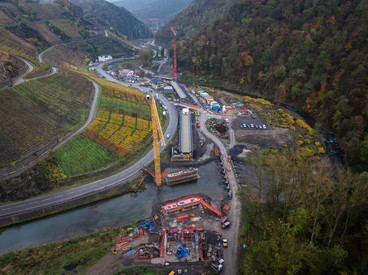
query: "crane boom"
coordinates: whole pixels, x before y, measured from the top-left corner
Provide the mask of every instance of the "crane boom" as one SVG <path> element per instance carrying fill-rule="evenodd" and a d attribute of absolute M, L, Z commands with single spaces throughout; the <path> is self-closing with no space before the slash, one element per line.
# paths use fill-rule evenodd
<path fill-rule="evenodd" d="M 161 179 L 161 174 L 160 159 L 159 140 L 161 140 L 161 145 L 164 146 L 166 145 L 158 114 L 154 95 L 152 92 L 151 101 L 151 106 L 152 122 L 151 127 L 152 125 L 153 137 L 153 147 L 154 159 L 155 173 L 155 177 L 156 185 L 160 186 L 162 182 Z"/>
<path fill-rule="evenodd" d="M 173 40 L 173 44 L 174 58 L 173 59 L 174 63 L 174 80 L 176 83 L 177 79 L 177 68 L 176 51 L 176 31 L 172 28 L 174 27 L 170 27 L 172 31 L 174 36 Z"/>

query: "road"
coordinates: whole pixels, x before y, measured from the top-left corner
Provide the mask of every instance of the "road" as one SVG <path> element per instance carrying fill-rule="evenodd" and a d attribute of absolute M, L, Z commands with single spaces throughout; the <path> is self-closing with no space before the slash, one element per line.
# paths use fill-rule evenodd
<path fill-rule="evenodd" d="M 198 108 L 199 114 L 200 132 L 206 137 L 214 142 L 219 148 L 221 154 L 224 161 L 225 169 L 230 169 L 227 173 L 228 180 L 233 194 L 233 198 L 230 202 L 231 209 L 228 216 L 231 226 L 229 229 L 224 232 L 223 237 L 228 240 L 228 247 L 224 253 L 224 261 L 225 259 L 224 270 L 224 274 L 237 274 L 239 258 L 239 249 L 240 245 L 238 240 L 240 229 L 241 204 L 236 194 L 238 189 L 238 185 L 232 165 L 227 159 L 227 150 L 234 146 L 236 142 L 235 139 L 233 130 L 230 129 L 230 143 L 228 146 L 216 136 L 209 132 L 206 126 L 206 121 L 211 117 L 220 117 L 222 116 L 211 114 L 209 113 L 202 108 Z M 197 105 L 201 106 L 197 98 L 190 93 L 188 93 Z M 231 118 L 229 118 L 230 122 L 231 124 Z"/>
<path fill-rule="evenodd" d="M 0 206 L 0 218 L 14 215 L 44 208 L 66 202 L 77 198 L 86 196 L 119 185 L 123 181 L 138 173 L 143 167 L 149 165 L 153 159 L 153 149 L 148 154 L 126 169 L 106 178 L 77 187 L 55 193 L 34 198 L 23 201 Z M 177 128 L 178 120 L 175 107 L 162 95 L 158 95 L 158 98 L 166 107 L 170 117 L 169 125 L 165 133 L 166 137 L 168 133 L 172 139 L 172 137 Z M 128 84 L 120 81 L 119 81 L 106 74 L 102 69 L 102 65 L 101 63 L 98 69 L 100 73 L 110 80 L 124 85 Z M 147 88 L 137 87 L 145 92 L 149 92 Z M 163 148 L 161 145 L 160 150 L 161 152 Z M 95 96 L 95 100 L 99 99 Z"/>
<path fill-rule="evenodd" d="M 23 63 L 24 61 L 27 67 L 28 65 L 28 69 L 23 73 L 17 76 L 12 79 L 12 83 L 13 85 L 17 85 L 22 83 L 26 81 L 25 80 L 24 77 L 26 76 L 28 72 L 32 71 L 34 67 L 33 66 L 31 63 L 26 60 L 22 58 L 18 57 L 19 58 L 23 60 Z"/>
<path fill-rule="evenodd" d="M 165 57 L 164 59 L 160 61 L 160 65 L 158 66 L 157 73 L 159 73 L 163 65 L 167 63 L 168 59 L 168 57 Z"/>
<path fill-rule="evenodd" d="M 74 132 L 69 136 L 59 143 L 53 148 L 53 152 L 55 150 L 79 134 L 86 129 L 96 116 L 97 109 L 98 99 L 100 95 L 100 88 L 98 84 L 95 81 L 91 80 L 90 80 L 92 83 L 94 87 L 95 92 L 93 98 L 93 99 L 89 113 L 88 117 L 84 124 L 77 130 Z"/>
<path fill-rule="evenodd" d="M 154 76 L 154 73 L 152 71 L 144 69 L 142 64 L 141 66 L 140 64 L 139 69 L 141 70 L 146 74 L 148 74 L 152 76 Z"/>
<path fill-rule="evenodd" d="M 36 158 L 29 162 L 25 164 L 20 168 L 12 171 L 3 176 L 1 176 L 0 180 L 6 180 L 10 178 L 18 176 L 25 171 L 33 166 L 42 159 L 46 157 L 50 152 L 55 150 L 65 143 L 73 138 L 87 128 L 88 126 L 93 120 L 96 115 L 96 111 L 100 92 L 100 89 L 97 83 L 90 79 L 94 87 L 94 92 L 93 99 L 87 120 L 83 124 L 79 129 L 64 136 L 61 141 L 56 146 L 52 147 L 42 154 Z M 30 69 L 25 73 L 20 76 L 20 78 L 15 81 L 13 79 L 13 85 L 18 85 L 24 82 L 42 78 L 47 77 L 57 72 L 57 68 L 52 67 L 52 72 L 49 74 L 31 79 L 24 79 L 24 77 L 28 71 L 32 71 L 33 67 L 30 63 L 23 59 L 23 60 L 27 65 Z M 39 56 L 40 59 L 42 52 Z"/>

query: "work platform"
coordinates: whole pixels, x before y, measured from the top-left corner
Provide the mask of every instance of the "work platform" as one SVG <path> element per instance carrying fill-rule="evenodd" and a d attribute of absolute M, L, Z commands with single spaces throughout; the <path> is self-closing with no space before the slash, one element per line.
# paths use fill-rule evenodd
<path fill-rule="evenodd" d="M 193 152 L 193 139 L 191 123 L 191 115 L 188 108 L 184 108 L 182 111 L 181 115 L 180 128 L 180 136 L 179 147 L 179 151 L 184 154 L 189 154 Z"/>
<path fill-rule="evenodd" d="M 188 97 L 186 95 L 185 93 L 181 87 L 177 82 L 171 81 L 173 82 L 170 82 L 171 85 L 174 89 L 180 98 L 180 99 L 184 99 Z"/>

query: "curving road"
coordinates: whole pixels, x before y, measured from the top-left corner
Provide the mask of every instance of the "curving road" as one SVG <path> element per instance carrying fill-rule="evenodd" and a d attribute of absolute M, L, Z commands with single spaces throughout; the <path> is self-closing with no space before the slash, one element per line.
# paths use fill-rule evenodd
<path fill-rule="evenodd" d="M 206 126 L 206 121 L 211 117 L 220 117 L 222 116 L 209 113 L 202 108 L 198 108 L 199 114 L 200 131 L 205 136 L 212 141 L 218 146 L 221 153 L 225 168 L 229 169 L 226 174 L 233 194 L 233 198 L 230 202 L 231 209 L 228 215 L 229 221 L 232 223 L 230 229 L 224 231 L 223 235 L 228 241 L 228 247 L 224 254 L 224 261 L 225 259 L 224 270 L 224 274 L 237 274 L 239 258 L 239 240 L 241 209 L 241 204 L 237 195 L 238 185 L 235 173 L 234 172 L 231 163 L 227 161 L 227 149 L 233 147 L 236 143 L 234 133 L 230 126 L 230 143 L 228 146 L 216 136 L 209 132 Z M 200 104 L 197 99 L 190 93 L 188 93 L 193 100 L 200 106 Z"/>
<path fill-rule="evenodd" d="M 34 198 L 23 201 L 0 206 L 0 218 L 41 209 L 51 206 L 66 202 L 98 192 L 118 185 L 140 172 L 143 166 L 149 165 L 153 159 L 153 149 L 141 159 L 128 168 L 109 177 L 99 180 L 77 187 L 55 193 Z M 158 98 L 166 107 L 170 117 L 169 125 L 164 135 L 170 134 L 171 139 L 176 130 L 178 121 L 175 107 L 163 96 L 159 94 Z M 128 85 L 126 83 L 119 81 L 106 74 L 102 69 L 102 63 L 100 66 L 100 73 L 108 79 L 123 85 Z M 149 92 L 148 88 L 137 87 L 142 91 Z M 160 145 L 160 152 L 164 148 Z M 99 97 L 95 97 L 96 100 Z"/>
<path fill-rule="evenodd" d="M 6 175 L 0 177 L 1 180 L 5 180 L 19 175 L 36 164 L 39 161 L 48 155 L 50 152 L 55 150 L 65 143 L 73 138 L 87 128 L 90 123 L 92 122 L 96 115 L 98 100 L 100 92 L 100 89 L 97 83 L 90 79 L 88 79 L 92 82 L 95 91 L 93 96 L 93 100 L 89 111 L 88 118 L 80 128 L 73 132 L 68 134 L 62 138 L 61 142 L 59 142 L 56 146 L 52 147 L 45 152 L 41 155 L 29 162 L 25 164 L 20 168 L 12 171 Z M 26 63 L 29 68 L 25 73 L 16 78 L 16 80 L 13 80 L 13 85 L 18 85 L 24 82 L 42 78 L 47 77 L 57 72 L 57 68 L 53 67 L 49 74 L 34 78 L 30 79 L 24 79 L 24 75 L 33 69 L 33 66 L 27 61 L 22 58 L 22 60 Z M 42 52 L 39 56 L 39 59 L 42 60 L 41 58 Z"/>
<path fill-rule="evenodd" d="M 28 68 L 25 72 L 19 75 L 18 75 L 12 79 L 12 83 L 13 85 L 17 85 L 22 83 L 25 82 L 24 78 L 27 74 L 29 72 L 33 70 L 33 68 L 34 68 L 32 64 L 26 60 L 18 56 L 24 63 L 25 61 L 25 63 Z"/>
<path fill-rule="evenodd" d="M 203 109 L 199 109 L 200 117 L 199 121 L 200 123 L 200 131 L 209 139 L 216 143 L 223 157 L 224 163 L 225 168 L 231 169 L 227 173 L 229 184 L 233 193 L 233 198 L 230 202 L 231 209 L 228 216 L 229 220 L 232 223 L 230 229 L 223 233 L 223 238 L 226 238 L 228 241 L 228 247 L 224 255 L 225 264 L 224 267 L 225 274 L 237 274 L 238 266 L 239 248 L 239 244 L 238 239 L 240 228 L 241 204 L 236 194 L 238 189 L 238 185 L 235 174 L 232 167 L 231 163 L 227 161 L 227 152 L 225 144 L 216 136 L 208 131 L 206 125 L 206 120 L 210 117 Z"/>

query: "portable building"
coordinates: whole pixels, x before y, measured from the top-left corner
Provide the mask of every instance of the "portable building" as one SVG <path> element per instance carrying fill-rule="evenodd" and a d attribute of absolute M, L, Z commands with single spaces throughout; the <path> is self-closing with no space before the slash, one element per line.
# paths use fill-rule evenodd
<path fill-rule="evenodd" d="M 206 100 L 209 105 L 213 100 L 213 97 L 207 97 Z"/>
<path fill-rule="evenodd" d="M 220 110 L 220 106 L 216 105 L 212 106 L 211 109 L 215 112 L 220 112 L 221 108 Z"/>

